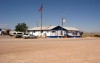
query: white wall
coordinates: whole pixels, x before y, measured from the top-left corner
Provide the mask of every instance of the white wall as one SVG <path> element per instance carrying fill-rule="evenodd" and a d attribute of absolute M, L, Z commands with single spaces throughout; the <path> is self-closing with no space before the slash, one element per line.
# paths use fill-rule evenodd
<path fill-rule="evenodd" d="M 41 34 L 41 31 L 35 31 L 35 34 L 33 31 L 33 35 L 38 36 L 42 35 Z"/>
<path fill-rule="evenodd" d="M 34 32 L 29 32 L 29 34 L 32 34 Z"/>
<path fill-rule="evenodd" d="M 52 31 L 43 31 L 42 33 L 42 37 L 45 33 L 46 35 L 47 36 L 62 36 L 61 34 L 61 30 L 55 30 L 55 33 L 52 33 Z M 41 35 L 41 31 L 34 31 L 36 32 L 31 31 L 31 32 L 28 33 L 36 36 L 40 36 Z M 64 37 L 64 35 L 66 32 L 67 31 L 63 31 L 63 35 Z"/>
<path fill-rule="evenodd" d="M 55 30 L 55 34 L 54 32 L 53 34 L 51 30 L 47 35 L 50 36 L 62 36 L 61 34 L 61 30 Z M 63 37 L 65 33 L 66 35 L 66 31 L 63 31 L 63 35 Z"/>
<path fill-rule="evenodd" d="M 63 37 L 65 33 L 66 35 L 66 31 L 65 31 L 59 30 L 58 31 L 57 30 L 58 36 L 62 36 L 63 34 Z M 61 35 L 61 31 L 63 32 L 62 33 Z"/>
<path fill-rule="evenodd" d="M 51 31 L 48 31 L 47 34 L 47 36 L 50 36 Z"/>

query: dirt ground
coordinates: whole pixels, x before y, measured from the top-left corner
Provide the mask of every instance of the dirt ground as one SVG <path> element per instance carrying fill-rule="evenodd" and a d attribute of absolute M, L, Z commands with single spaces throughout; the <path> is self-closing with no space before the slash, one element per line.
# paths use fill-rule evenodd
<path fill-rule="evenodd" d="M 0 41 L 0 63 L 100 63 L 100 38 L 57 38 L 53 39 L 49 38 L 31 39 L 16 39 L 11 37 L 11 38 L 0 37 L 1 38 Z"/>

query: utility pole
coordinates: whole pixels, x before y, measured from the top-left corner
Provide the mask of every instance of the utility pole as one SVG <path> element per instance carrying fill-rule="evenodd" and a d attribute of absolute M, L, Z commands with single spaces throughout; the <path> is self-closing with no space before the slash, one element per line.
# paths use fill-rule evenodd
<path fill-rule="evenodd" d="M 61 29 L 62 39 L 63 37 L 63 17 L 62 19 L 62 31 Z"/>
<path fill-rule="evenodd" d="M 63 39 L 63 34 L 64 36 L 63 31 L 63 24 L 65 21 L 66 20 L 62 18 L 62 22 L 61 20 L 62 24 L 62 30 L 61 31 L 62 37 Z"/>

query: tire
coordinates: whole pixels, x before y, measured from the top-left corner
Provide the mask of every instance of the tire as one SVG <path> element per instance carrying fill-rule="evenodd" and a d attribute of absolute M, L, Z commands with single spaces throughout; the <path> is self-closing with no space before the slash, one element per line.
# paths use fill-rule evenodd
<path fill-rule="evenodd" d="M 28 39 L 26 37 L 23 39 Z"/>

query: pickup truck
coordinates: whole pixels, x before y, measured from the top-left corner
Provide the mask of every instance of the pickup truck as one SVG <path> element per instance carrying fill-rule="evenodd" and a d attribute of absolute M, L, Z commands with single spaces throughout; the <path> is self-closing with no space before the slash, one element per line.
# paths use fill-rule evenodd
<path fill-rule="evenodd" d="M 29 34 L 25 34 L 22 36 L 24 39 L 33 38 L 38 38 L 36 36 Z"/>

